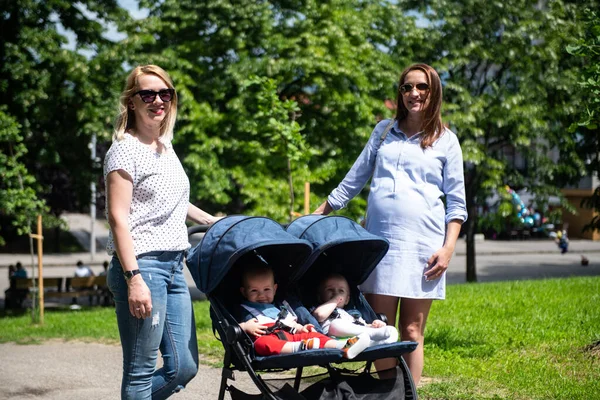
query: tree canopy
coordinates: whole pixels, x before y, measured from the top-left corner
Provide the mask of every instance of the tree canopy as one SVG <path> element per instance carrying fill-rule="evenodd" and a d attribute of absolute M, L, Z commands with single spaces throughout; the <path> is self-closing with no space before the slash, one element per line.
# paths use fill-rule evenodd
<path fill-rule="evenodd" d="M 393 116 L 397 79 L 402 69 L 414 62 L 425 62 L 439 70 L 444 86 L 444 120 L 460 139 L 465 158 L 470 221 L 466 230 L 471 239 L 476 231 L 479 213 L 489 196 L 505 185 L 534 191 L 541 205 L 562 186 L 587 174 L 585 158 L 581 156 L 581 130 L 568 130 L 586 104 L 593 108 L 588 91 L 576 89 L 575 81 L 589 84 L 589 76 L 580 74 L 582 66 L 592 65 L 590 52 L 582 58 L 569 56 L 565 48 L 576 38 L 586 38 L 581 1 L 554 0 L 526 3 L 520 1 L 376 0 L 189 0 L 139 1 L 149 16 L 135 21 L 113 0 L 58 1 L 0 0 L 3 25 L 0 48 L 0 155 L 8 159 L 0 188 L 6 205 L 2 207 L 4 220 L 17 221 L 17 214 L 39 212 L 46 204 L 55 216 L 67 209 L 85 210 L 91 181 L 99 181 L 99 168 L 90 159 L 88 145 L 91 134 L 97 134 L 104 149 L 108 146 L 121 83 L 132 65 L 157 63 L 170 73 L 181 98 L 174 143 L 192 183 L 191 201 L 210 212 L 260 214 L 285 222 L 292 211 L 302 211 L 301 195 L 290 205 L 290 185 L 296 195 L 302 192 L 305 180 L 312 183 L 312 209 L 321 202 L 346 173 L 365 144 L 377 120 Z M 356 218 L 364 212 L 365 197 L 358 198 L 343 212 Z M 126 36 L 117 43 L 105 38 L 108 25 L 116 27 Z M 17 197 L 8 190 L 19 190 L 31 202 L 16 208 Z M 61 26 L 74 37 L 71 50 Z M 585 1 L 589 9 L 597 9 L 598 1 Z M 16 188 L 14 178 L 18 175 L 24 186 Z"/>
<path fill-rule="evenodd" d="M 560 190 L 565 184 L 576 181 L 585 171 L 584 164 L 577 151 L 578 138 L 566 130 L 578 113 L 586 97 L 582 92 L 573 89 L 581 63 L 566 55 L 565 46 L 584 29 L 578 22 L 580 2 L 556 1 L 528 3 L 516 0 L 495 1 L 475 0 L 460 2 L 446 0 L 408 1 L 405 5 L 415 7 L 427 19 L 428 59 L 441 74 L 445 84 L 445 121 L 458 133 L 466 163 L 465 175 L 469 220 L 466 226 L 467 240 L 468 280 L 476 280 L 473 236 L 477 229 L 480 210 L 487 206 L 486 201 L 505 184 L 517 189 L 526 188 L 537 196 L 538 204 L 543 206 L 551 195 L 561 196 Z"/>
<path fill-rule="evenodd" d="M 584 63 L 581 74 L 577 83 L 577 89 L 586 94 L 586 101 L 581 111 L 579 120 L 571 125 L 570 131 L 579 135 L 578 151 L 585 159 L 587 170 L 590 175 L 600 178 L 600 16 L 597 11 L 586 9 L 583 14 L 583 30 L 572 45 L 567 46 L 567 52 L 583 59 Z M 584 202 L 587 207 L 595 209 L 596 214 L 586 228 L 600 231 L 600 186 L 598 186 L 591 197 Z"/>
<path fill-rule="evenodd" d="M 62 211 L 82 209 L 89 201 L 89 186 L 97 170 L 90 159 L 88 144 L 92 133 L 108 136 L 114 115 L 114 96 L 120 85 L 114 75 L 121 76 L 121 57 L 114 49 L 113 43 L 103 36 L 107 23 L 121 23 L 127 21 L 128 13 L 117 5 L 116 0 L 86 0 L 75 3 L 69 1 L 1 0 L 0 5 L 2 28 L 0 32 L 0 156 L 6 160 L 2 167 L 0 220 L 3 228 L 1 235 L 11 234 L 11 224 L 19 227 L 21 232 L 29 229 L 30 216 L 47 210 L 57 217 Z M 73 44 L 69 50 L 66 32 L 71 32 Z M 82 52 L 87 51 L 92 56 L 86 57 Z"/>

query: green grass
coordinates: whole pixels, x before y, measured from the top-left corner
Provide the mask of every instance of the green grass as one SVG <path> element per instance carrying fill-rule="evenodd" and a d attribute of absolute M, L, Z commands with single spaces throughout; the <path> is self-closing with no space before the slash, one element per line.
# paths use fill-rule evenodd
<path fill-rule="evenodd" d="M 562 279 L 478 284 L 452 285 L 447 288 L 447 300 L 435 302 L 431 311 L 426 332 L 424 383 L 419 389 L 420 399 L 428 400 L 457 399 L 600 399 L 600 330 L 600 277 Z M 94 307 L 77 311 L 61 310 L 46 310 L 44 326 L 32 325 L 30 315 L 3 315 L 0 319 L 0 342 L 37 343 L 50 339 L 76 340 L 118 344 L 118 333 L 113 309 Z M 213 337 L 207 302 L 194 302 L 199 346 L 203 361 L 211 365 L 219 365 L 223 354 L 222 345 Z"/>
<path fill-rule="evenodd" d="M 586 351 L 585 347 L 600 341 L 600 277 L 457 285 L 448 287 L 447 301 L 433 303 L 426 333 L 424 375 L 431 378 L 431 382 L 419 390 L 422 399 L 585 399 L 600 398 L 600 358 L 597 352 Z"/>

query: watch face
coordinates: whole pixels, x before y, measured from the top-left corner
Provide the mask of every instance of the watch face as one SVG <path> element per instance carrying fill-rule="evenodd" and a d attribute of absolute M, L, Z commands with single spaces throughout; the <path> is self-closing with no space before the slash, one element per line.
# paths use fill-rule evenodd
<path fill-rule="evenodd" d="M 131 271 L 124 271 L 124 275 L 127 280 L 131 279 L 134 276 L 138 274 L 140 274 L 140 270 L 138 269 Z"/>

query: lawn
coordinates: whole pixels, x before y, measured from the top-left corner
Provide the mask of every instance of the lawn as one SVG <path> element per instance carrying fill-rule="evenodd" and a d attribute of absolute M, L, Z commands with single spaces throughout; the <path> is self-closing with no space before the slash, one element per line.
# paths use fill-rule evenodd
<path fill-rule="evenodd" d="M 600 278 L 595 277 L 457 285 L 448 286 L 447 301 L 434 302 L 426 332 L 424 383 L 419 389 L 420 400 L 459 399 L 600 399 L 600 284 Z M 119 344 L 113 308 L 85 308 L 78 311 L 46 311 L 44 326 L 32 325 L 30 315 L 3 315 L 0 319 L 0 342 L 35 343 L 54 338 Z M 204 362 L 218 366 L 223 354 L 221 344 L 213 337 L 207 302 L 194 302 L 200 354 Z"/>

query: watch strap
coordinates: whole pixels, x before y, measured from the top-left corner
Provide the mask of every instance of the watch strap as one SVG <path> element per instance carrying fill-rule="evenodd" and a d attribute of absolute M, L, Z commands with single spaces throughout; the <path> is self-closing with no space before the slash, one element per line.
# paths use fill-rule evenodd
<path fill-rule="evenodd" d="M 136 275 L 140 274 L 142 272 L 138 269 L 133 269 L 135 270 L 128 271 L 124 271 L 123 274 L 126 280 L 130 280 L 131 279 Z"/>

